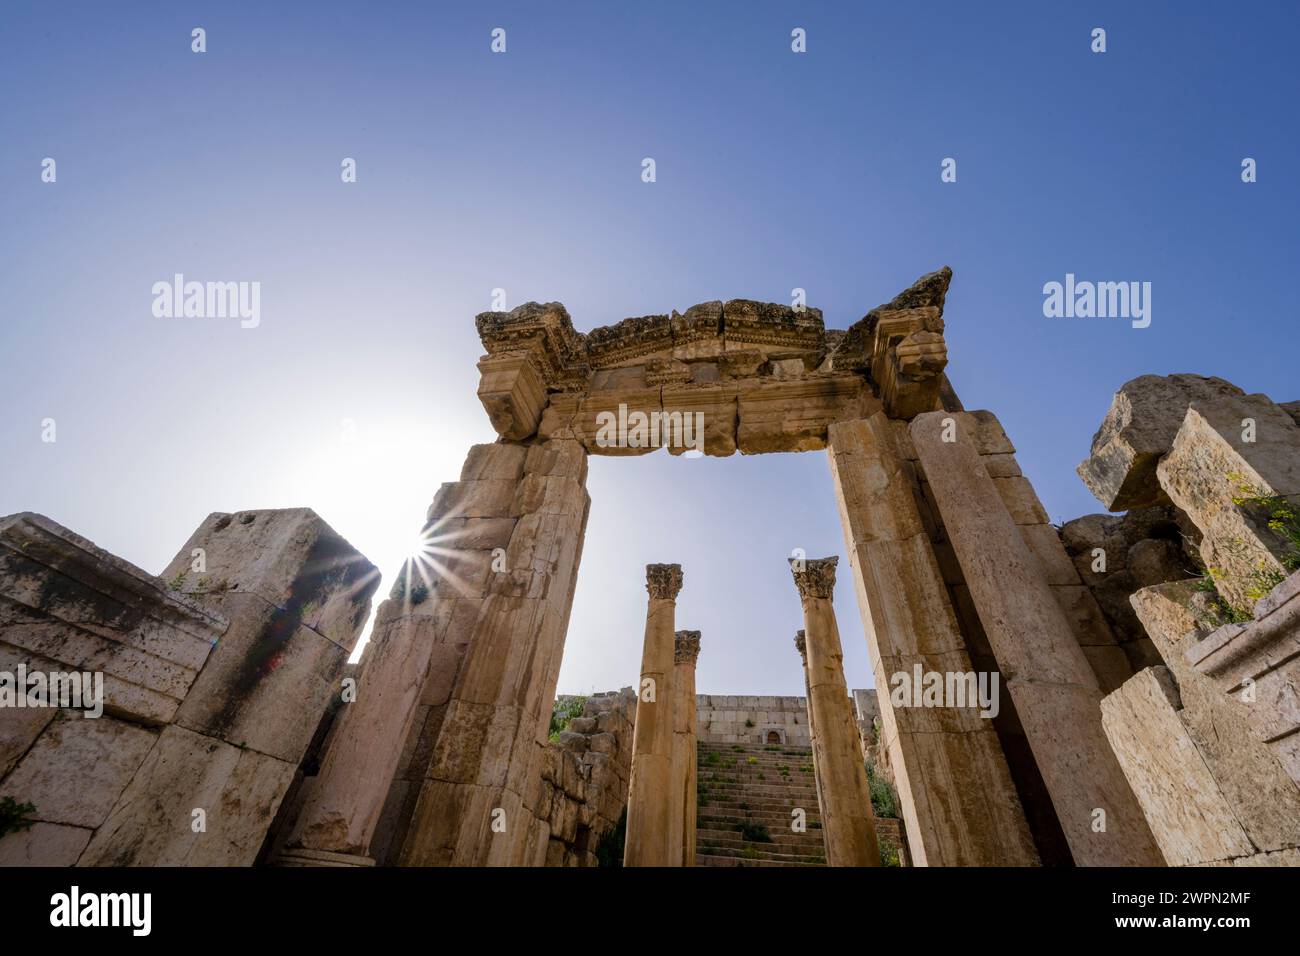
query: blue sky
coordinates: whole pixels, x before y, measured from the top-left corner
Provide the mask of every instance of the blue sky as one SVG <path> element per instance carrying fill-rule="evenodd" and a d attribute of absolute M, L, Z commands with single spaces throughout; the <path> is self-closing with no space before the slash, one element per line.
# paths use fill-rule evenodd
<path fill-rule="evenodd" d="M 392 576 L 439 482 L 456 479 L 467 445 L 494 437 L 475 396 L 480 346 L 471 321 L 500 286 L 510 303 L 562 300 L 580 330 L 712 299 L 745 297 L 788 302 L 795 286 L 840 329 L 940 264 L 956 272 L 947 307 L 950 376 L 967 406 L 996 412 L 1055 521 L 1100 509 L 1073 473 L 1118 386 L 1139 373 L 1213 373 L 1282 401 L 1300 398 L 1294 367 L 1296 227 L 1300 14 L 1295 4 L 389 3 L 6 3 L 0 10 L 0 391 L 0 512 L 38 510 L 156 573 L 209 511 L 310 505 Z M 686 569 L 678 625 L 703 630 L 698 689 L 716 693 L 801 693 L 803 681 L 791 642 L 800 611 L 784 558 L 794 546 L 816 556 L 844 551 L 823 453 L 718 460 L 592 459 L 592 517 L 559 689 L 590 692 L 633 682 L 641 653 L 645 562 L 680 561 Z M 262 323 L 153 318 L 151 285 L 178 272 L 194 279 L 260 281 Z M 1070 272 L 1082 279 L 1152 282 L 1152 323 L 1043 317 L 1042 286 Z M 846 566 L 836 600 L 851 687 L 870 682 L 862 630 Z M 342 158 L 357 159 L 358 183 L 340 183 Z M 1258 183 L 1241 183 L 1242 158 L 1258 160 Z M 792 28 L 806 28 L 808 53 L 790 52 Z M 190 30 L 206 28 L 208 52 L 191 53 Z M 492 28 L 507 30 L 507 53 L 489 52 Z M 1092 28 L 1107 29 L 1107 53 L 1090 52 Z M 957 159 L 957 183 L 939 182 L 944 157 Z M 57 183 L 40 182 L 42 158 L 57 160 Z M 656 159 L 657 183 L 641 182 L 642 158 Z M 44 418 L 56 419 L 57 443 L 40 441 Z"/>

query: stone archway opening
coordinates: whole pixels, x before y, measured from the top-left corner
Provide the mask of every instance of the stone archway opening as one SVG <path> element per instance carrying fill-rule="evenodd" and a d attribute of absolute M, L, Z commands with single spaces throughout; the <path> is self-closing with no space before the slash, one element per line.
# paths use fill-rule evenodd
<path fill-rule="evenodd" d="M 911 855 L 920 865 L 1031 865 L 1048 859 L 1054 829 L 1076 863 L 1158 863 L 1149 830 L 1101 731 L 1097 667 L 1063 602 L 1082 586 L 1042 509 L 994 415 L 965 412 L 946 376 L 943 310 L 951 272 L 944 269 L 923 278 L 843 331 L 825 329 L 819 310 L 743 300 L 703 303 L 679 313 L 633 318 L 581 334 L 560 303 L 534 304 L 476 317 L 484 348 L 478 393 L 500 440 L 472 448 L 459 482 L 442 487 L 430 510 L 429 527 L 453 543 L 448 572 L 423 599 L 392 611 L 391 626 L 428 628 L 437 648 L 421 696 L 424 719 L 409 750 L 420 755 L 398 813 L 398 863 L 523 864 L 544 858 L 550 824 L 536 807 L 533 783 L 545 751 L 544 720 L 556 688 L 589 509 L 587 457 L 642 455 L 664 446 L 674 455 L 826 450 L 851 572 L 880 693 L 882 744 L 905 786 L 899 788 Z M 893 703 L 884 691 L 897 674 L 973 675 L 977 671 L 1003 676 L 1000 724 L 954 701 Z M 1094 839 L 1095 808 L 1106 807 L 1109 839 Z M 483 827 L 498 816 L 517 823 L 489 841 Z M 799 583 L 807 617 L 811 590 Z M 816 613 L 834 621 L 826 600 Z"/>

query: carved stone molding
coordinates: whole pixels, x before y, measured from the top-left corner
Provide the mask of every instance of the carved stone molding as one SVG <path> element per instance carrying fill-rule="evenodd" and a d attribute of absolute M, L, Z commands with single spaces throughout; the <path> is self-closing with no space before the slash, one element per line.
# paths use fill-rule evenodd
<path fill-rule="evenodd" d="M 797 434 L 785 435 L 760 411 L 752 449 L 739 439 L 735 406 L 712 408 L 707 455 L 727 455 L 739 451 L 789 451 L 823 447 L 826 422 L 864 416 L 861 395 L 882 404 L 891 417 L 905 419 L 957 403 L 946 391 L 943 306 L 952 271 L 945 267 L 918 280 L 888 303 L 873 310 L 846 331 L 827 330 L 819 309 L 741 299 L 700 303 L 684 311 L 632 317 L 580 334 L 561 303 L 527 303 L 507 312 L 485 312 L 475 318 L 487 356 L 481 362 L 480 397 L 499 435 L 514 441 L 580 426 L 595 406 L 654 411 L 668 399 L 658 391 L 703 392 L 691 405 L 725 405 L 732 400 L 726 389 L 765 391 L 775 386 L 807 388 L 819 393 Z M 800 411 L 798 393 L 771 397 Z"/>
<path fill-rule="evenodd" d="M 688 664 L 695 666 L 700 649 L 701 632 L 697 630 L 679 630 L 675 632 L 674 655 L 674 663 L 679 664 Z"/>
<path fill-rule="evenodd" d="M 647 580 L 646 588 L 651 599 L 668 600 L 675 600 L 682 586 L 683 578 L 681 564 L 651 564 L 646 566 Z"/>
<path fill-rule="evenodd" d="M 802 600 L 817 598 L 831 599 L 833 592 L 838 556 L 812 560 L 803 560 L 803 571 L 798 568 L 800 559 L 790 559 L 792 574 Z"/>

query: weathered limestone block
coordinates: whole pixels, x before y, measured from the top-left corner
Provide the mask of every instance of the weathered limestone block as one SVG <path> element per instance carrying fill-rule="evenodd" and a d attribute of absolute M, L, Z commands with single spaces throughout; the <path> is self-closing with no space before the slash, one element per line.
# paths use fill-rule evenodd
<path fill-rule="evenodd" d="M 933 412 L 917 416 L 910 425 L 911 436 L 938 504 L 985 633 L 1010 694 L 1077 865 L 1157 865 L 1161 860 L 1141 812 L 1101 729 L 1099 704 L 1102 696 L 1096 676 L 1039 564 L 1026 544 L 1000 490 L 981 464 L 976 441 L 976 427 L 964 413 Z M 1093 831 L 1094 810 L 1105 809 L 1108 827 L 1104 834 Z"/>
<path fill-rule="evenodd" d="M 1192 580 L 1144 588 L 1133 595 L 1133 606 L 1166 661 L 1177 688 L 1181 709 L 1177 712 L 1251 844 L 1266 852 L 1300 845 L 1300 790 L 1292 780 L 1267 745 L 1257 738 L 1251 729 L 1248 708 L 1224 694 L 1215 682 L 1192 666 L 1186 655 L 1207 633 L 1195 600 L 1199 594 Z"/>
<path fill-rule="evenodd" d="M 738 397 L 738 426 L 736 432 L 736 446 L 742 454 L 818 450 L 826 447 L 826 437 L 829 424 L 835 421 L 862 418 L 880 409 L 880 404 L 860 376 L 843 374 L 834 376 L 821 375 L 802 379 L 796 382 L 746 383 L 740 390 Z"/>
<path fill-rule="evenodd" d="M 1300 784 L 1300 572 L 1295 572 L 1257 605 L 1258 617 L 1248 625 L 1229 624 L 1184 647 L 1187 660 L 1201 673 L 1213 679 L 1221 692 L 1234 698 L 1244 709 L 1256 737 L 1267 744 L 1291 779 Z"/>
<path fill-rule="evenodd" d="M 536 432 L 546 403 L 546 389 L 542 374 L 528 354 L 520 352 L 485 356 L 477 363 L 481 376 L 478 393 L 494 429 L 504 438 L 511 440 L 524 440 Z"/>
<path fill-rule="evenodd" d="M 1253 848 L 1197 747 L 1178 716 L 1178 693 L 1168 669 L 1157 667 L 1144 670 L 1102 701 L 1102 725 L 1168 864 L 1179 866 L 1196 865 L 1252 854 Z"/>
<path fill-rule="evenodd" d="M 913 452 L 910 437 L 879 413 L 865 420 L 830 425 L 828 455 L 877 688 L 891 687 L 890 676 L 920 663 L 924 671 L 972 671 L 970 659 L 913 494 L 906 456 Z M 910 847 L 917 865 L 1036 865 L 1039 859 L 994 728 L 971 711 L 959 708 L 894 708 L 884 694 L 880 697 L 881 741 L 895 775 Z M 989 434 L 990 453 L 1005 453 L 1010 444 Z"/>
<path fill-rule="evenodd" d="M 18 803 L 29 802 L 37 808 L 28 818 L 52 824 L 62 824 L 92 829 L 101 825 L 155 743 L 157 731 L 109 717 L 89 718 L 74 715 L 74 711 L 61 711 L 0 786 L 0 796 L 12 796 Z"/>
<path fill-rule="evenodd" d="M 0 659 L 7 665 L 25 663 L 31 671 L 90 671 L 103 673 L 105 712 L 144 723 L 159 725 L 171 721 L 228 622 L 224 617 L 168 590 L 159 579 L 110 554 L 44 516 L 19 513 L 0 519 Z M 33 742 L 46 722 L 38 713 L 23 711 L 8 716 L 0 735 L 0 774 Z"/>
<path fill-rule="evenodd" d="M 366 652 L 366 666 L 354 700 L 347 704 L 339 727 L 300 812 L 287 846 L 361 856 L 367 854 L 394 774 L 413 721 L 434 645 L 415 625 L 412 617 L 384 615 L 384 624 L 376 626 Z"/>
<path fill-rule="evenodd" d="M 1079 476 L 1109 511 L 1119 511 L 1167 503 L 1167 497 L 1157 481 L 1156 468 L 1158 461 L 1171 447 L 1189 406 L 1194 402 L 1215 402 L 1242 396 L 1242 390 L 1221 379 L 1185 374 L 1164 376 L 1142 375 L 1122 385 L 1092 442 L 1091 455 L 1077 469 Z"/>
<path fill-rule="evenodd" d="M 76 864 L 93 832 L 84 828 L 37 822 L 28 829 L 9 833 L 0 842 L 0 867 L 70 867 Z"/>
<path fill-rule="evenodd" d="M 253 864 L 282 798 L 294 776 L 296 765 L 174 725 L 166 728 L 102 826 L 97 830 L 78 863 L 82 866 L 212 866 L 247 866 Z M 195 832 L 197 810 L 203 811 L 204 832 Z"/>
<path fill-rule="evenodd" d="M 1206 568 L 1211 568 L 1219 593 L 1232 605 L 1248 609 L 1271 585 L 1261 583 L 1281 579 L 1285 559 L 1294 558 L 1291 546 L 1281 534 L 1268 528 L 1268 510 L 1245 502 L 1241 499 L 1274 496 L 1300 501 L 1300 428 L 1286 413 L 1262 396 L 1249 396 L 1237 401 L 1215 405 L 1192 404 L 1167 454 L 1156 469 L 1162 487 L 1203 533 L 1200 549 Z"/>
<path fill-rule="evenodd" d="M 311 739 L 331 696 L 339 692 L 340 673 L 368 616 L 371 597 L 379 582 L 378 571 L 308 508 L 210 515 L 164 572 L 178 589 L 231 619 L 231 626 L 211 655 L 176 718 L 181 726 L 297 764 Z M 200 572 L 194 569 L 195 551 L 202 551 L 206 567 Z"/>

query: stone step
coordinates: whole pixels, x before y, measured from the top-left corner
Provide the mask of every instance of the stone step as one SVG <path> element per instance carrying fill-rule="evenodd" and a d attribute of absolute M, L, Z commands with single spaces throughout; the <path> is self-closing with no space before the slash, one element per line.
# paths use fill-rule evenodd
<path fill-rule="evenodd" d="M 750 791 L 728 792 L 708 791 L 697 795 L 697 804 L 702 801 L 714 805 L 735 807 L 745 803 L 752 807 L 764 807 L 768 809 L 783 809 L 787 812 L 799 806 L 808 812 L 817 812 L 820 808 L 815 794 L 757 793 Z"/>
<path fill-rule="evenodd" d="M 774 830 L 769 827 L 768 832 L 771 837 L 773 847 L 787 847 L 821 853 L 824 845 L 820 830 L 809 831 L 801 834 L 788 831 L 782 832 Z M 697 828 L 697 843 L 703 841 L 715 845 L 725 845 L 734 844 L 738 846 L 748 842 L 759 843 L 764 841 L 747 840 L 741 832 L 732 827 L 720 828 Z"/>
<path fill-rule="evenodd" d="M 761 858 L 757 859 L 748 859 L 697 853 L 696 866 L 724 867 L 779 866 L 824 866 L 824 863 L 801 862 L 780 862 Z"/>
<path fill-rule="evenodd" d="M 814 787 L 795 786 L 783 787 L 759 783 L 751 786 L 728 784 L 712 784 L 697 788 L 697 794 L 727 800 L 763 799 L 781 801 L 791 800 L 799 801 L 798 805 L 817 804 L 817 793 Z"/>
<path fill-rule="evenodd" d="M 825 865 L 824 857 L 818 854 L 774 852 L 768 849 L 769 845 L 749 843 L 745 848 L 717 847 L 705 843 L 697 844 L 697 859 L 702 853 L 716 857 L 728 857 L 748 862 L 759 860 L 765 860 L 784 865 L 798 864 Z M 751 848 L 749 857 L 745 855 L 747 848 Z"/>
<path fill-rule="evenodd" d="M 798 781 L 786 782 L 778 780 L 774 781 L 770 779 L 745 781 L 709 779 L 700 779 L 697 783 L 697 789 L 720 793 L 747 792 L 754 793 L 777 794 L 793 793 L 801 795 L 812 794 L 815 799 L 816 791 L 815 784 Z"/>
<path fill-rule="evenodd" d="M 769 801 L 741 800 L 724 802 L 710 800 L 702 804 L 697 803 L 699 813 L 723 816 L 742 816 L 748 814 L 759 814 L 791 820 L 793 811 L 800 805 L 782 801 Z M 815 820 L 821 818 L 815 802 L 811 806 L 803 807 L 806 819 Z"/>

